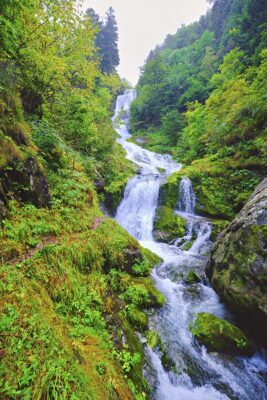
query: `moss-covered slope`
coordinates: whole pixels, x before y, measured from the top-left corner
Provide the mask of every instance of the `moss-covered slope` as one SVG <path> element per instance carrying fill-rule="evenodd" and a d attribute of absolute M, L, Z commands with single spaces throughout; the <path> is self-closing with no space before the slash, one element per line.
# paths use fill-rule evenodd
<path fill-rule="evenodd" d="M 147 331 L 147 317 L 143 309 L 158 307 L 164 303 L 164 298 L 156 291 L 148 274 L 158 259 L 150 253 L 141 249 L 138 242 L 112 220 L 105 217 L 99 210 L 94 190 L 84 175 L 75 173 L 72 182 L 60 182 L 61 202 L 54 198 L 51 210 L 36 208 L 32 205 L 21 207 L 14 203 L 9 203 L 8 214 L 1 233 L 1 293 L 0 344 L 1 354 L 0 381 L 0 398 L 16 398 L 105 399 L 142 399 L 149 390 L 142 376 L 143 348 L 134 331 Z M 72 193 L 74 183 L 76 183 L 75 202 Z"/>

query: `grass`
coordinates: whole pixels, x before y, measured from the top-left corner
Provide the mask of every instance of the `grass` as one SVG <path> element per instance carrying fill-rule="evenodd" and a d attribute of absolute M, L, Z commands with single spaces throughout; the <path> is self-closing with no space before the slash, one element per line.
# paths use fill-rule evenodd
<path fill-rule="evenodd" d="M 135 332 L 147 330 L 147 317 L 144 309 L 162 305 L 164 300 L 154 287 L 151 279 L 147 275 L 159 259 L 146 250 L 142 250 L 137 241 L 111 219 L 104 216 L 98 206 L 97 196 L 91 183 L 82 169 L 48 175 L 52 191 L 52 204 L 50 209 L 39 209 L 29 204 L 22 206 L 14 201 L 9 202 L 6 219 L 2 221 L 0 244 L 1 257 L 0 344 L 0 397 L 6 398 L 41 399 L 145 399 L 150 390 L 142 376 L 142 366 L 144 361 L 143 348 Z M 137 259 L 130 260 L 128 250 L 139 255 Z"/>

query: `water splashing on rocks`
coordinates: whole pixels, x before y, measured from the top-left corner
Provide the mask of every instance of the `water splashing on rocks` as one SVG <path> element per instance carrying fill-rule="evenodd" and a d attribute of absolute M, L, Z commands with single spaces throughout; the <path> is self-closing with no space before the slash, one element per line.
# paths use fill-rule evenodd
<path fill-rule="evenodd" d="M 220 317 L 231 319 L 231 316 L 211 287 L 205 285 L 204 281 L 188 286 L 184 278 L 189 271 L 194 270 L 202 277 L 207 260 L 205 255 L 211 247 L 210 237 L 212 226 L 204 217 L 195 215 L 196 198 L 191 182 L 187 177 L 180 181 L 179 196 L 176 213 L 187 220 L 187 232 L 183 238 L 178 238 L 172 244 L 158 243 L 154 241 L 152 236 L 153 222 L 158 201 L 160 186 L 167 176 L 181 168 L 169 155 L 159 155 L 127 141 L 130 136 L 129 130 L 130 106 L 136 95 L 135 90 L 130 90 L 118 97 L 114 119 L 121 118 L 117 128 L 119 136 L 118 141 L 126 151 L 128 159 L 134 162 L 140 169 L 138 174 L 128 182 L 123 199 L 117 210 L 116 219 L 124 227 L 146 247 L 163 259 L 162 264 L 151 274 L 156 286 L 165 296 L 167 301 L 165 306 L 150 318 L 150 329 L 158 332 L 162 346 L 153 350 L 146 346 L 146 353 L 153 372 L 147 373 L 147 377 L 153 389 L 153 399 L 158 400 L 265 400 L 266 387 L 263 378 L 267 371 L 266 357 L 259 353 L 250 358 L 246 357 L 226 357 L 213 353 L 208 353 L 204 347 L 197 344 L 190 333 L 189 326 L 196 314 L 203 311 L 212 313 Z M 189 250 L 183 250 L 190 243 Z"/>

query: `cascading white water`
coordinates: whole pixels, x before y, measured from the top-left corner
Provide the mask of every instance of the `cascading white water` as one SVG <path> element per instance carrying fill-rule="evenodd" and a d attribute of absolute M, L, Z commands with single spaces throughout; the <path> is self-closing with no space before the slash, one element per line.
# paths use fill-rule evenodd
<path fill-rule="evenodd" d="M 118 208 L 116 215 L 117 221 L 139 240 L 145 240 L 152 241 L 153 222 L 158 201 L 160 184 L 165 176 L 181 168 L 181 166 L 173 161 L 169 155 L 160 155 L 144 149 L 137 145 L 126 141 L 130 136 L 127 128 L 129 121 L 129 110 L 131 102 L 135 97 L 135 91 L 129 89 L 125 94 L 118 97 L 115 113 L 114 122 L 118 117 L 122 118 L 117 131 L 120 136 L 119 142 L 127 152 L 127 158 L 140 167 L 139 174 L 129 180 L 125 190 L 124 197 Z"/>
<path fill-rule="evenodd" d="M 179 191 L 179 199 L 178 201 L 179 211 L 184 212 L 188 214 L 194 214 L 196 199 L 193 189 L 192 184 L 189 178 L 183 177 L 181 181 L 180 180 Z"/>
<path fill-rule="evenodd" d="M 178 201 L 178 208 L 176 213 L 184 218 L 187 222 L 187 229 L 186 234 L 183 238 L 178 238 L 174 241 L 174 245 L 179 247 L 180 249 L 184 249 L 187 244 L 193 241 L 193 242 L 190 248 L 191 253 L 199 254 L 203 254 L 207 253 L 211 246 L 210 236 L 212 228 L 210 223 L 203 218 L 195 215 L 196 197 L 190 179 L 186 177 L 183 177 L 180 182 L 179 186 Z"/>
<path fill-rule="evenodd" d="M 251 358 L 226 358 L 216 354 L 208 353 L 205 348 L 197 345 L 189 331 L 189 324 L 197 313 L 203 311 L 210 312 L 222 317 L 231 317 L 212 288 L 199 283 L 189 287 L 178 277 L 192 269 L 203 273 L 207 258 L 203 255 L 209 250 L 210 242 L 211 224 L 203 218 L 194 214 L 196 200 L 191 182 L 188 178 L 183 178 L 180 184 L 177 212 L 187 220 L 187 235 L 183 238 L 178 238 L 173 245 L 154 242 L 152 234 L 154 217 L 158 201 L 159 189 L 162 182 L 168 175 L 182 167 L 173 161 L 170 156 L 156 154 L 127 141 L 131 135 L 128 130 L 130 114 L 130 106 L 136 95 L 134 90 L 129 90 L 123 95 L 118 97 L 115 114 L 113 119 L 117 126 L 117 131 L 120 137 L 118 141 L 126 151 L 128 158 L 140 167 L 139 173 L 128 182 L 123 199 L 117 210 L 116 220 L 144 245 L 163 259 L 163 263 L 154 271 L 152 276 L 158 289 L 166 296 L 167 304 L 150 319 L 150 328 L 155 330 L 159 333 L 163 347 L 168 354 L 175 366 L 176 373 L 167 371 L 163 368 L 161 360 L 162 354 L 158 348 L 154 351 L 146 347 L 147 356 L 151 363 L 156 375 L 151 384 L 154 390 L 153 400 L 265 400 L 266 385 L 263 381 L 262 376 L 267 373 L 267 360 L 259 353 Z M 194 239 L 190 251 L 184 251 L 183 246 Z M 121 122 L 115 121 L 120 117 Z"/>
<path fill-rule="evenodd" d="M 152 175 L 138 175 L 129 181 L 124 194 L 124 199 L 118 208 L 116 217 L 118 222 L 130 232 L 133 236 L 139 240 L 152 240 L 153 221 L 157 205 L 160 183 L 159 176 L 150 174 Z"/>

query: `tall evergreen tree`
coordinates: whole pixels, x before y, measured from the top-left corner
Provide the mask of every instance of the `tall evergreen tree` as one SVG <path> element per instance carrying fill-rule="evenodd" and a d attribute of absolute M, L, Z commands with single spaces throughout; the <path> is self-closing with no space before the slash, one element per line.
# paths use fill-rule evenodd
<path fill-rule="evenodd" d="M 113 72 L 119 64 L 120 60 L 119 58 L 118 43 L 118 29 L 114 10 L 111 6 L 106 13 L 106 20 L 102 32 L 102 57 L 101 68 L 102 72 L 109 74 Z"/>
<path fill-rule="evenodd" d="M 105 21 L 102 21 L 98 14 L 94 10 L 93 8 L 89 8 L 86 13 L 92 23 L 97 30 L 95 40 L 96 47 L 97 47 L 101 62 L 101 72 L 103 73 L 110 74 L 114 72 L 120 61 L 119 57 L 118 44 L 118 29 L 114 10 L 111 6 L 107 12 Z"/>
<path fill-rule="evenodd" d="M 97 14 L 93 8 L 89 8 L 86 12 L 86 15 L 89 17 L 92 24 L 95 28 L 96 30 L 95 43 L 98 50 L 100 56 L 102 57 L 103 49 L 102 51 L 103 45 L 103 22 L 99 15 Z"/>

